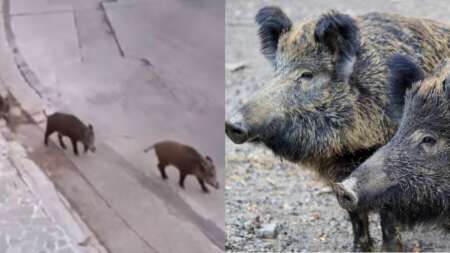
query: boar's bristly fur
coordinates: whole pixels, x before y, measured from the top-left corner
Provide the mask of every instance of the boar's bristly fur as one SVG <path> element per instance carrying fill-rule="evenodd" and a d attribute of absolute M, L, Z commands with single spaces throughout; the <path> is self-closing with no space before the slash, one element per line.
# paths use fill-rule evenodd
<path fill-rule="evenodd" d="M 404 111 L 398 130 L 392 139 L 351 174 L 349 178 L 343 181 L 340 201 L 341 205 L 350 210 L 363 209 L 375 210 L 389 209 L 397 221 L 412 226 L 418 224 L 430 223 L 447 229 L 450 219 L 450 131 L 448 127 L 450 123 L 450 60 L 445 60 L 430 77 L 420 81 L 413 81 L 406 93 Z M 420 67 L 416 66 L 409 68 L 411 72 L 397 72 L 393 69 L 395 75 L 405 75 L 405 77 L 399 76 L 397 80 L 401 80 L 415 74 Z M 353 195 L 353 203 L 349 203 L 341 197 L 347 194 Z M 355 182 L 351 187 L 346 187 L 348 180 Z M 377 177 L 372 175 L 384 175 Z"/>
<path fill-rule="evenodd" d="M 231 140 L 238 144 L 247 142 L 264 145 L 276 155 L 290 161 L 313 169 L 330 184 L 340 181 L 346 177 L 378 148 L 387 143 L 394 134 L 398 126 L 403 94 L 405 87 L 402 83 L 396 88 L 389 87 L 389 77 L 386 60 L 395 54 L 409 55 L 411 61 L 422 67 L 425 76 L 430 74 L 443 58 L 450 57 L 450 30 L 448 26 L 429 20 L 404 17 L 399 15 L 380 13 L 372 13 L 353 17 L 334 11 L 327 13 L 316 19 L 292 24 L 284 13 L 277 7 L 264 7 L 257 15 L 263 54 L 270 60 L 274 67 L 274 78 L 255 93 L 226 123 L 226 133 Z M 368 229 L 367 213 L 350 213 L 354 234 L 354 250 L 369 251 L 372 245 Z M 385 249 L 400 250 L 400 240 L 392 241 L 391 237 L 400 238 L 396 235 L 386 236 L 397 230 L 385 222 L 392 216 L 381 214 L 382 226 Z M 389 96 L 401 96 L 396 100 Z"/>

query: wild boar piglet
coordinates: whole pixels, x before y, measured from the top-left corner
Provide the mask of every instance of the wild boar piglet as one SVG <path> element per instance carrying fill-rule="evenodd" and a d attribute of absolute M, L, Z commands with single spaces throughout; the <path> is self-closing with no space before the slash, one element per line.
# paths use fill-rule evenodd
<path fill-rule="evenodd" d="M 202 156 L 198 151 L 191 147 L 174 141 L 162 141 L 152 145 L 144 150 L 144 152 L 148 152 L 152 149 L 154 149 L 158 160 L 158 165 L 157 165 L 163 179 L 168 179 L 168 177 L 165 170 L 167 166 L 172 165 L 179 170 L 179 183 L 180 187 L 184 188 L 184 184 L 185 178 L 189 175 L 194 175 L 197 179 L 204 193 L 210 192 L 204 183 L 208 184 L 217 189 L 219 189 L 219 183 L 217 179 L 216 170 L 212 159 L 208 156 Z"/>
<path fill-rule="evenodd" d="M 62 148 L 66 150 L 66 146 L 63 140 L 64 136 L 68 137 L 71 141 L 73 148 L 74 154 L 78 156 L 78 152 L 77 143 L 80 142 L 83 144 L 85 153 L 89 150 L 95 153 L 96 149 L 94 142 L 95 142 L 95 136 L 93 126 L 90 124 L 86 125 L 77 117 L 73 115 L 64 113 L 57 112 L 50 115 L 46 115 L 44 111 L 47 118 L 47 124 L 44 141 L 46 146 L 48 145 L 48 138 L 52 133 L 57 132 L 59 141 Z"/>

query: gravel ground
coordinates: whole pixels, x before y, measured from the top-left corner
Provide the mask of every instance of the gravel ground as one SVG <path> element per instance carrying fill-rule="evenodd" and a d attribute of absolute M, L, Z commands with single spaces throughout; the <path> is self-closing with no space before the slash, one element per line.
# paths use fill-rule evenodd
<path fill-rule="evenodd" d="M 231 252 L 280 251 L 284 252 L 299 251 L 349 251 L 352 246 L 352 231 L 346 212 L 339 207 L 329 187 L 319 181 L 314 172 L 303 169 L 295 165 L 275 159 L 271 152 L 263 148 L 249 145 L 235 145 L 226 139 L 226 213 L 227 251 Z M 373 11 L 394 12 L 409 16 L 424 17 L 450 23 L 448 2 L 444 0 L 436 1 L 406 1 L 401 0 L 391 1 L 340 1 L 336 0 L 322 1 L 301 1 L 295 0 L 279 1 L 227 0 L 226 13 L 226 115 L 229 116 L 233 109 L 241 104 L 257 89 L 272 77 L 272 68 L 259 52 L 259 42 L 257 38 L 257 28 L 253 20 L 254 16 L 259 8 L 265 5 L 274 4 L 281 6 L 292 19 L 297 21 L 306 18 L 315 16 L 330 9 L 336 9 L 354 15 Z M 408 251 L 450 251 L 450 241 L 448 235 L 432 229 L 419 227 L 402 233 Z M 372 215 L 371 229 L 378 250 L 381 238 L 378 216 Z"/>

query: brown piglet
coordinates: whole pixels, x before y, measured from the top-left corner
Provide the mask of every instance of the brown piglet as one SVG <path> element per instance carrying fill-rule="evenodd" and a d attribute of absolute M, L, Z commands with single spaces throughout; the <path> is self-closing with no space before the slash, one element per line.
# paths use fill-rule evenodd
<path fill-rule="evenodd" d="M 193 148 L 189 146 L 172 141 L 162 141 L 152 145 L 144 150 L 146 153 L 152 149 L 155 149 L 155 152 L 158 159 L 158 167 L 163 179 L 169 179 L 165 171 L 166 166 L 172 165 L 178 169 L 180 174 L 179 181 L 180 187 L 184 188 L 184 181 L 187 175 L 195 175 L 204 193 L 208 193 L 209 191 L 205 184 L 205 183 L 210 185 L 217 189 L 220 187 L 216 175 L 216 171 L 212 159 L 208 156 L 204 157 Z"/>

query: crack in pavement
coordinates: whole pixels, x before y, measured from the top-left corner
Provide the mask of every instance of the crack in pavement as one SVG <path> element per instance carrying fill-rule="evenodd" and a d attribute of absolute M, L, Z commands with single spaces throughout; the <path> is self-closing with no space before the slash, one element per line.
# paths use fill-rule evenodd
<path fill-rule="evenodd" d="M 125 57 L 125 54 L 117 37 L 115 30 L 112 25 L 112 24 L 106 12 L 105 6 L 104 5 L 102 1 L 99 5 L 99 10 L 102 12 L 103 18 L 109 30 L 108 31 L 112 36 L 116 45 L 118 50 L 121 57 Z"/>
<path fill-rule="evenodd" d="M 77 10 L 73 10 L 72 12 L 74 23 L 75 29 L 76 31 L 77 43 L 80 59 L 81 63 L 82 61 L 83 63 L 84 59 L 82 51 L 82 44 L 80 36 L 80 32 L 78 26 L 78 20 L 76 16 L 76 14 Z"/>

